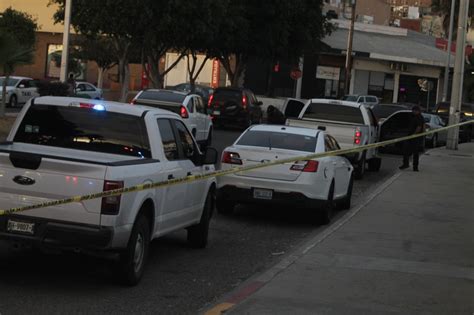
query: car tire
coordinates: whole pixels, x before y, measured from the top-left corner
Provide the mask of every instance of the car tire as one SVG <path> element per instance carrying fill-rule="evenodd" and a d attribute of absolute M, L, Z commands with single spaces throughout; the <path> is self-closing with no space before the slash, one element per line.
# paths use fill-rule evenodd
<path fill-rule="evenodd" d="M 8 105 L 8 107 L 14 108 L 17 107 L 18 103 L 18 99 L 16 95 L 14 94 L 12 95 L 11 95 Z"/>
<path fill-rule="evenodd" d="M 126 249 L 120 256 L 118 265 L 121 279 L 124 284 L 131 286 L 137 285 L 143 275 L 148 255 L 150 239 L 150 227 L 148 219 L 145 215 L 139 214 L 132 229 L 129 241 Z"/>
<path fill-rule="evenodd" d="M 334 193 L 335 185 L 334 180 L 333 180 L 330 187 L 327 200 L 325 202 L 322 211 L 319 211 L 319 220 L 322 225 L 326 225 L 329 224 L 332 218 L 335 207 L 334 200 Z"/>
<path fill-rule="evenodd" d="M 354 179 L 352 174 L 349 181 L 348 189 L 345 197 L 341 201 L 339 209 L 343 210 L 347 210 L 350 209 L 351 205 L 351 203 L 353 187 Z"/>
<path fill-rule="evenodd" d="M 189 245 L 194 248 L 206 248 L 208 241 L 208 234 L 210 221 L 212 213 L 213 201 L 213 192 L 210 190 L 206 198 L 201 218 L 199 223 L 195 225 L 188 228 L 187 231 L 187 240 Z"/>
<path fill-rule="evenodd" d="M 368 161 L 368 170 L 372 172 L 377 172 L 379 171 L 381 167 L 382 159 L 380 158 L 373 158 Z"/>
<path fill-rule="evenodd" d="M 218 195 L 216 199 L 216 209 L 219 214 L 228 215 L 232 214 L 234 211 L 235 205 L 237 205 L 233 202 L 229 201 Z"/>
<path fill-rule="evenodd" d="M 364 151 L 361 159 L 360 160 L 357 164 L 354 171 L 355 173 L 355 179 L 359 179 L 358 180 L 362 179 L 365 173 L 366 156 Z"/>

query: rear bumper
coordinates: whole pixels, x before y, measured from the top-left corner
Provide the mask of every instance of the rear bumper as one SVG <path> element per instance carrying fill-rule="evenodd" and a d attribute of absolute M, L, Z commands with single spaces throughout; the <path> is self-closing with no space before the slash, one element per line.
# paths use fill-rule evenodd
<path fill-rule="evenodd" d="M 255 199 L 253 195 L 254 188 L 240 188 L 229 184 L 218 189 L 217 194 L 217 198 L 236 203 L 247 203 L 270 204 L 275 204 L 293 206 L 297 206 L 307 208 L 321 208 L 326 202 L 325 200 L 313 199 L 307 197 L 303 194 L 299 192 L 281 192 L 273 191 L 272 200 L 259 199 Z"/>
<path fill-rule="evenodd" d="M 112 228 L 91 225 L 79 224 L 68 222 L 58 221 L 22 216 L 2 216 L 0 219 L 0 240 L 4 240 L 9 242 L 26 244 L 35 247 L 50 247 L 62 249 L 104 250 L 109 248 L 114 234 Z M 34 234 L 30 234 L 14 232 L 9 232 L 7 229 L 8 220 L 30 223 L 34 223 Z"/>

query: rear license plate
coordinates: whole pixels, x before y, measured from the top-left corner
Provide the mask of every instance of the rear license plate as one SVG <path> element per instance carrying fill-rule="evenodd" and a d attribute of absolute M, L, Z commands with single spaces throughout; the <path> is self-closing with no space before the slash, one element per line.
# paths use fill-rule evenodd
<path fill-rule="evenodd" d="M 273 192 L 272 190 L 262 189 L 254 189 L 253 192 L 253 197 L 256 199 L 260 199 L 271 200 L 273 196 Z"/>
<path fill-rule="evenodd" d="M 221 114 L 221 112 L 219 111 L 213 111 L 212 115 L 213 115 L 217 116 Z"/>
<path fill-rule="evenodd" d="M 34 228 L 35 224 L 33 223 L 20 222 L 11 220 L 8 220 L 7 227 L 7 231 L 10 232 L 22 233 L 34 235 Z"/>

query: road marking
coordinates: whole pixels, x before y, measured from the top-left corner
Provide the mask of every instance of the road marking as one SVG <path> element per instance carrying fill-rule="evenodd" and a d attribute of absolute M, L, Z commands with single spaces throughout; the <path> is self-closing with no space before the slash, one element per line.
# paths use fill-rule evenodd
<path fill-rule="evenodd" d="M 207 311 L 204 315 L 220 315 L 224 313 L 234 306 L 236 304 L 230 303 L 222 303 L 217 305 L 211 309 Z"/>

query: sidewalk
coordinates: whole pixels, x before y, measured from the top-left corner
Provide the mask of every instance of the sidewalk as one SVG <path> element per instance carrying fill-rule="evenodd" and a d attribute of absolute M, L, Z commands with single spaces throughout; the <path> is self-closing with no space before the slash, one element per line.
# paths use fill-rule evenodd
<path fill-rule="evenodd" d="M 301 250 L 258 278 L 209 312 L 230 308 L 226 314 L 428 314 L 473 314 L 474 310 L 474 143 L 460 145 L 460 151 L 449 151 L 443 148 L 431 151 L 421 159 L 419 174 L 408 170 L 399 173 L 374 193 L 364 205 L 354 209 Z"/>

